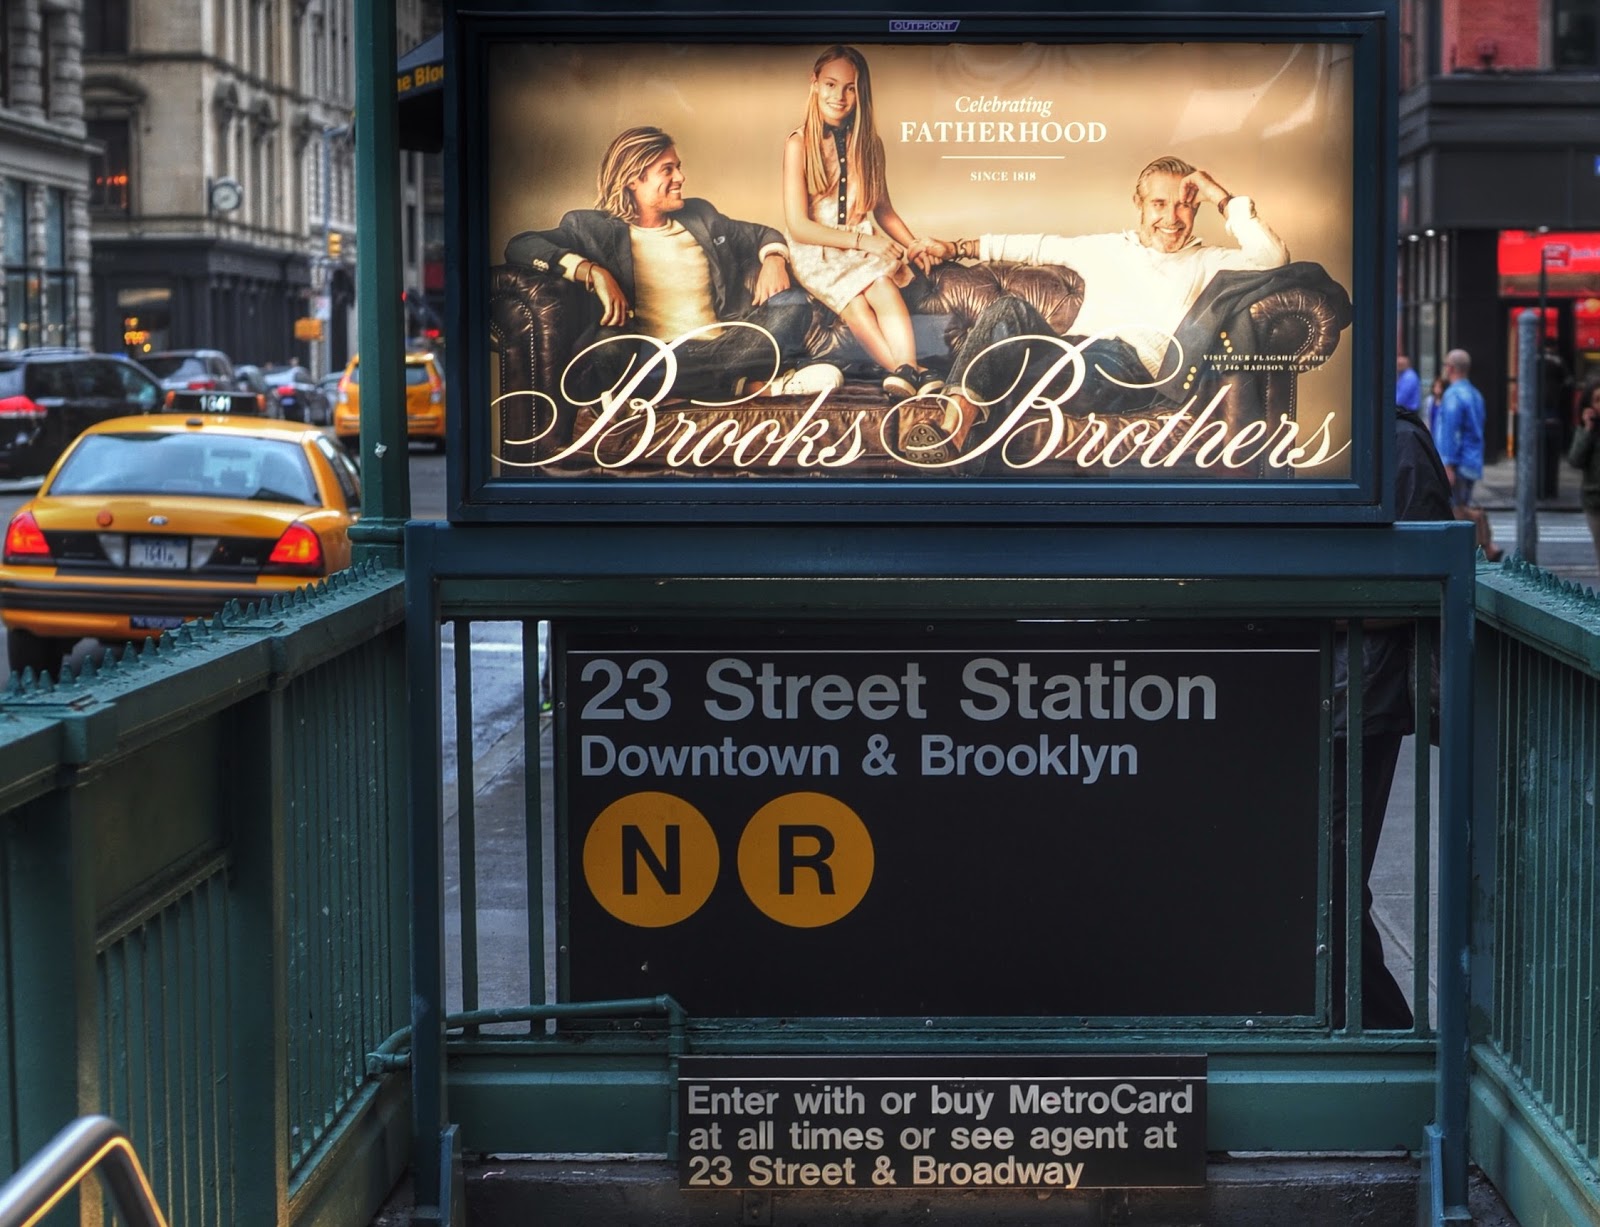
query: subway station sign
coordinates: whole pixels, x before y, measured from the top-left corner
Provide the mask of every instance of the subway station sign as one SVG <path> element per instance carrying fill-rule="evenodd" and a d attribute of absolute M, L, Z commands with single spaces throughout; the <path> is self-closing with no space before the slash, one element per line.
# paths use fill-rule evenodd
<path fill-rule="evenodd" d="M 1197 1187 L 1205 1184 L 1206 1062 L 1203 1056 L 1138 1054 L 1117 1056 L 687 1057 L 680 1061 L 678 1096 L 680 1186 L 686 1189 L 817 1190 L 935 1190 L 1029 1189 L 1053 1191 L 1135 1187 Z"/>
<path fill-rule="evenodd" d="M 1322 637 L 1315 627 L 1057 623 L 982 627 L 860 627 L 829 637 L 793 625 L 724 633 L 592 627 L 562 640 L 559 740 L 566 801 L 566 993 L 577 1000 L 671 994 L 695 1017 L 980 1016 L 1293 1016 L 1313 1013 Z"/>

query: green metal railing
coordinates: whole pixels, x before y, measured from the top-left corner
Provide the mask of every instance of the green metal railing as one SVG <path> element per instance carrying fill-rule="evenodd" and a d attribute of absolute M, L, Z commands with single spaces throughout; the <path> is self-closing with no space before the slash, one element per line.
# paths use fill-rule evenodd
<path fill-rule="evenodd" d="M 12 682 L 0 699 L 0 960 L 5 968 L 0 1074 L 4 1159 L 14 1171 L 62 1122 L 88 1112 L 117 1116 L 147 1162 L 152 1188 L 178 1221 L 205 1227 L 251 1222 L 362 1224 L 400 1174 L 406 1095 L 405 1079 L 369 1073 L 365 1055 L 406 1019 L 408 926 L 402 772 L 405 698 L 401 580 L 375 566 L 338 576 L 314 589 L 219 615 L 57 682 Z"/>
<path fill-rule="evenodd" d="M 134 920 L 108 932 L 97 957 L 101 1112 L 126 1123 L 146 1145 L 157 1198 L 181 1223 L 225 1225 L 237 1221 L 239 1207 L 230 1164 L 239 1109 L 229 1090 L 245 1080 L 228 1042 L 232 1022 L 227 972 L 233 912 L 228 890 L 226 857 L 210 857 Z"/>
<path fill-rule="evenodd" d="M 719 555 L 704 573 L 664 575 L 661 559 L 705 559 L 659 532 L 624 557 L 593 528 L 568 528 L 556 534 L 412 524 L 407 540 L 410 653 L 416 683 L 412 751 L 414 847 L 419 895 L 439 867 L 442 943 L 436 958 L 418 963 L 418 1000 L 430 999 L 418 1036 L 449 1029 L 448 1063 L 428 1041 L 409 1045 L 421 1127 L 415 1145 L 430 1148 L 432 1114 L 445 1102 L 469 1152 L 671 1152 L 672 1064 L 668 1030 L 615 1005 L 567 1001 L 559 991 L 562 859 L 573 836 L 558 817 L 547 741 L 539 736 L 535 619 L 584 621 L 626 609 L 630 624 L 690 622 L 710 633 L 719 619 L 894 620 L 1115 617 L 1228 619 L 1286 610 L 1331 629 L 1341 619 L 1437 618 L 1446 598 L 1438 575 L 1355 585 L 1332 578 L 1337 550 L 1360 556 L 1362 545 L 1339 534 L 1281 533 L 1282 573 L 1251 576 L 1216 534 L 1145 563 L 1163 581 L 1109 575 L 1087 584 L 1067 569 L 1123 566 L 1133 544 L 1039 531 L 1038 543 L 999 557 L 993 542 L 951 531 L 926 558 L 924 541 L 883 529 L 836 550 L 828 533 L 785 529 L 781 550 L 755 530 L 715 533 Z M 1414 850 L 1417 1024 L 1408 1032 L 1364 1033 L 1360 1025 L 1358 941 L 1351 942 L 1347 1027 L 1334 1028 L 1326 1019 L 1127 1019 L 965 1018 L 760 1020 L 687 1018 L 681 1042 L 692 1052 L 919 1051 L 1157 1050 L 1178 1044 L 1211 1057 L 1210 1146 L 1223 1149 L 1421 1149 L 1428 1121 L 1445 1121 L 1465 1156 L 1465 1057 L 1464 1030 L 1459 956 L 1438 961 L 1439 1012 L 1430 1010 L 1430 933 L 1464 944 L 1463 909 L 1432 927 L 1427 902 L 1434 881 L 1464 881 L 1465 840 L 1446 835 L 1436 862 L 1429 849 L 1429 752 L 1424 740 L 1416 768 Z M 497 620 L 500 652 L 521 651 L 521 762 L 475 740 L 477 654 L 464 660 L 463 645 Z M 1359 919 L 1329 914 L 1332 876 L 1359 874 L 1359 838 L 1350 839 L 1350 861 L 1332 864 L 1323 833 L 1323 932 Z M 1447 663 L 1459 668 L 1468 642 L 1458 621 L 1445 638 Z M 483 785 L 496 772 L 504 778 L 491 832 Z M 1041 576 L 990 575 L 1023 559 L 1036 560 Z M 1418 568 L 1443 567 L 1431 546 L 1406 554 Z M 507 557 L 538 559 L 527 572 L 504 574 Z M 776 571 L 812 563 L 820 569 L 802 581 Z M 439 792 L 447 760 L 456 766 L 456 788 Z M 1193 567 L 1214 567 L 1207 579 L 1179 582 Z M 561 1016 L 568 1005 L 583 1006 L 582 1026 Z M 425 703 L 421 691 L 430 673 L 442 683 Z M 1460 894 L 1441 893 L 1441 909 L 1459 907 Z M 512 1017 L 555 1021 L 509 1026 Z M 1460 1108 L 1445 1088 L 1460 1087 Z"/>
<path fill-rule="evenodd" d="M 1475 873 L 1472 1151 L 1523 1222 L 1580 1224 L 1600 1221 L 1600 954 L 1600 829 L 1595 792 L 1600 761 L 1600 598 L 1522 562 L 1480 577 L 1478 655 L 1478 802 L 1474 822 Z"/>
<path fill-rule="evenodd" d="M 365 1055 L 392 1029 L 394 1004 L 407 998 L 403 966 L 393 952 L 406 946 L 404 911 L 397 914 L 393 903 L 403 887 L 403 865 L 392 853 L 391 803 L 385 789 L 396 768 L 388 735 L 392 678 L 386 676 L 384 642 L 372 639 L 291 682 L 284 696 L 284 724 L 293 745 L 286 762 L 287 980 L 292 1005 L 288 1015 L 289 1155 L 296 1168 L 313 1152 L 366 1082 Z M 352 758 L 357 746 L 368 752 Z"/>

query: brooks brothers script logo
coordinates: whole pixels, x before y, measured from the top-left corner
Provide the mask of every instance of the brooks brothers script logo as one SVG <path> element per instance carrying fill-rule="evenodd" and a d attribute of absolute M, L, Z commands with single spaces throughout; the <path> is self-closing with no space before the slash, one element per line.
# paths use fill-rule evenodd
<path fill-rule="evenodd" d="M 875 451 L 919 471 L 956 470 L 989 455 L 1019 473 L 1053 460 L 1086 470 L 1122 468 L 1171 469 L 1182 463 L 1221 475 L 1259 464 L 1284 473 L 1323 465 L 1348 451 L 1349 442 L 1335 448 L 1330 430 L 1334 413 L 1315 423 L 1299 423 L 1286 416 L 1229 425 L 1224 409 L 1233 385 L 1221 384 L 1203 405 L 1197 395 L 1134 415 L 1103 415 L 1075 404 L 1090 374 L 1121 388 L 1156 392 L 1177 374 L 1143 385 L 1121 382 L 1085 359 L 1082 348 L 1097 339 L 1029 335 L 1000 340 L 982 352 L 965 373 L 970 405 L 983 425 L 976 431 L 959 402 L 944 394 L 906 398 L 883 412 L 850 408 L 823 412 L 830 393 L 821 391 L 797 419 L 792 411 L 763 418 L 744 411 L 721 416 L 703 411 L 768 404 L 752 393 L 727 402 L 672 398 L 680 344 L 733 326 L 755 330 L 772 343 L 776 373 L 777 342 L 765 330 L 746 322 L 721 322 L 668 341 L 632 335 L 599 340 L 576 356 L 562 374 L 560 393 L 581 412 L 571 441 L 551 440 L 552 454 L 527 462 L 502 458 L 506 465 L 532 469 L 575 464 L 622 471 L 642 462 L 671 469 L 841 470 Z M 587 400 L 576 392 L 577 373 L 589 355 L 610 344 L 654 346 L 648 358 L 633 362 L 613 387 Z M 554 398 L 540 390 L 503 393 L 496 405 L 531 396 L 544 428 L 528 438 L 504 440 L 508 447 L 542 444 L 560 419 Z M 910 416 L 935 423 L 938 439 L 905 446 L 900 438 Z M 1001 389 L 985 400 L 970 391 L 973 387 Z M 1291 356 L 1278 365 L 1299 370 Z"/>

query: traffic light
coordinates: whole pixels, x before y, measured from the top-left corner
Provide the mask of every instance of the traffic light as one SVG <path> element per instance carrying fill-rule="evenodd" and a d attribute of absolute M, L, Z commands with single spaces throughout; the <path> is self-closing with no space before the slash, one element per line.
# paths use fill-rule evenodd
<path fill-rule="evenodd" d="M 330 259 L 337 260 L 341 258 L 342 248 L 342 233 L 330 229 L 327 235 L 327 254 Z"/>

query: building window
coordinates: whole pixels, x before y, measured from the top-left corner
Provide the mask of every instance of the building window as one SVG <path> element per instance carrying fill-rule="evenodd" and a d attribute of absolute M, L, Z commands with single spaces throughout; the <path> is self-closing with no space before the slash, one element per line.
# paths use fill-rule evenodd
<path fill-rule="evenodd" d="M 1597 13 L 1600 9 L 1592 0 L 1552 0 L 1553 67 L 1558 70 L 1590 70 L 1600 67 L 1600 24 L 1597 20 Z"/>
<path fill-rule="evenodd" d="M 116 296 L 117 308 L 122 320 L 124 352 L 137 357 L 169 348 L 171 344 L 172 288 L 164 286 L 118 289 Z"/>
<path fill-rule="evenodd" d="M 76 342 L 76 279 L 67 267 L 66 244 L 67 218 L 67 197 L 64 189 L 50 188 L 45 190 L 45 265 L 42 289 L 43 344 L 51 346 L 67 346 Z"/>
<path fill-rule="evenodd" d="M 89 202 L 91 208 L 98 211 L 130 213 L 131 165 L 130 122 L 126 119 L 90 120 L 87 125 L 87 133 L 90 139 L 103 145 L 105 151 L 91 158 L 91 184 Z"/>
<path fill-rule="evenodd" d="M 28 346 L 31 332 L 28 319 L 27 221 L 25 187 L 19 180 L 7 179 L 0 197 L 0 210 L 3 214 L 3 239 L 6 291 L 6 349 L 15 350 Z"/>
<path fill-rule="evenodd" d="M 84 46 L 85 55 L 108 55 L 127 54 L 129 47 L 128 0 L 84 0 L 82 15 Z"/>

